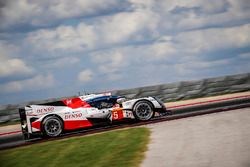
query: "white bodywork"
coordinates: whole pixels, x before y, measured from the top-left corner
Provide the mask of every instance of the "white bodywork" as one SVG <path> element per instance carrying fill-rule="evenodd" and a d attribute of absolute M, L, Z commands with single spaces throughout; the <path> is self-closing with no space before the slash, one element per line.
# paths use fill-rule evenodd
<path fill-rule="evenodd" d="M 41 130 L 43 120 L 48 116 L 55 115 L 61 118 L 61 119 L 65 125 L 65 128 L 71 129 L 75 129 L 83 127 L 92 126 L 88 119 L 102 119 L 109 118 L 111 122 L 115 120 L 118 120 L 126 118 L 134 119 L 135 118 L 132 111 L 133 107 L 135 103 L 141 100 L 146 100 L 152 103 L 155 109 L 162 107 L 156 99 L 152 97 L 144 97 L 146 98 L 141 98 L 129 100 L 122 102 L 122 109 L 118 106 L 114 106 L 110 108 L 106 108 L 100 109 L 90 106 L 86 106 L 74 108 L 70 107 L 69 106 L 74 99 L 63 100 L 65 106 L 37 105 L 31 105 L 24 108 L 26 116 L 26 125 L 22 124 L 22 128 L 27 128 L 27 133 L 31 134 L 35 132 L 40 132 Z M 81 102 L 86 102 L 87 100 L 104 96 L 110 96 L 110 94 L 93 94 L 91 95 L 75 97 Z M 80 122 L 79 126 L 75 126 L 75 122 Z M 31 119 L 36 120 L 31 122 Z M 80 123 L 83 122 L 83 125 Z"/>

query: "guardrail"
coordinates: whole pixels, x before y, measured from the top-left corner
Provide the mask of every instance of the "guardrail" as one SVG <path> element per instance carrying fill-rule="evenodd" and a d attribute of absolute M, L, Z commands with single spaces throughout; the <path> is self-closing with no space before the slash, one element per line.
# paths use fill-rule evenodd
<path fill-rule="evenodd" d="M 185 81 L 160 85 L 143 87 L 129 89 L 119 90 L 112 91 L 112 94 L 116 95 L 120 95 L 124 96 L 128 98 L 135 98 L 149 96 L 155 96 L 165 102 L 182 100 L 201 97 L 211 96 L 224 94 L 231 93 L 241 92 L 250 90 L 250 73 L 241 74 L 228 76 L 212 78 L 205 79 L 193 81 Z M 48 102 L 64 99 L 70 97 L 66 97 L 62 98 L 57 98 L 38 101 L 33 101 L 25 103 L 13 105 L 0 105 L 0 122 L 4 122 L 18 120 L 19 118 L 18 112 L 18 108 L 26 106 L 26 105 L 43 103 Z"/>

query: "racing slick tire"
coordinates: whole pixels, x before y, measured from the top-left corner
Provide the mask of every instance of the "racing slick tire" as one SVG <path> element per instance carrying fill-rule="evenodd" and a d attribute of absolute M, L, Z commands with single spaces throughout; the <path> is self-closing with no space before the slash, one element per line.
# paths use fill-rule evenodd
<path fill-rule="evenodd" d="M 154 117 L 155 112 L 154 111 L 153 107 L 151 103 L 145 100 L 141 100 L 143 101 L 139 101 L 134 105 L 133 109 L 133 113 L 136 119 L 136 120 L 141 121 L 145 121 L 149 120 L 153 117 Z"/>
<path fill-rule="evenodd" d="M 59 118 L 55 116 L 49 116 L 45 118 L 42 123 L 42 130 L 44 137 L 55 137 L 60 136 L 60 135 L 63 131 L 63 124 L 60 118 Z"/>

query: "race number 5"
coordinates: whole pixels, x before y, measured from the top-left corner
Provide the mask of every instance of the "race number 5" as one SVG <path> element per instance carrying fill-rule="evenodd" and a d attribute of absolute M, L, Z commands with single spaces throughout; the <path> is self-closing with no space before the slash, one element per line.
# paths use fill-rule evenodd
<path fill-rule="evenodd" d="M 119 117 L 117 110 L 116 112 L 113 112 L 113 117 L 114 119 L 118 119 Z"/>

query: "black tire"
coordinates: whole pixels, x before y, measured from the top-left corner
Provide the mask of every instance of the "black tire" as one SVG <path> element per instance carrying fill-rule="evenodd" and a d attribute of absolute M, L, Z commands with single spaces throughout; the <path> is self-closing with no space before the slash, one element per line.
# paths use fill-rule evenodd
<path fill-rule="evenodd" d="M 151 103 L 145 100 L 141 100 L 143 101 L 139 101 L 134 105 L 133 109 L 133 113 L 136 119 L 137 120 L 141 121 L 145 121 L 149 120 L 153 117 L 154 117 L 155 112 L 154 111 L 153 107 Z"/>
<path fill-rule="evenodd" d="M 55 116 L 48 116 L 50 117 L 46 117 L 43 121 L 42 123 L 42 127 L 43 135 L 46 137 L 55 137 L 60 136 L 60 135 L 63 131 L 63 124 L 60 118 L 59 118 Z"/>

